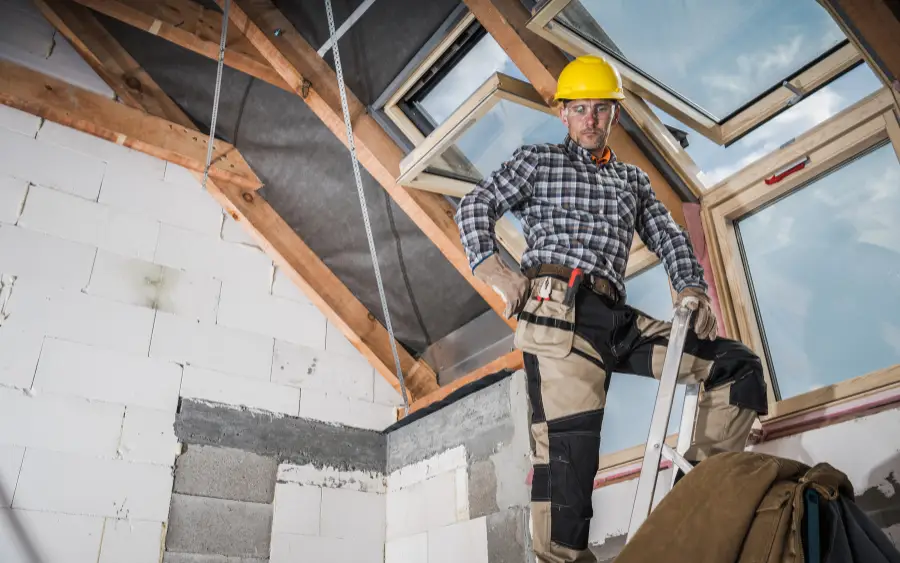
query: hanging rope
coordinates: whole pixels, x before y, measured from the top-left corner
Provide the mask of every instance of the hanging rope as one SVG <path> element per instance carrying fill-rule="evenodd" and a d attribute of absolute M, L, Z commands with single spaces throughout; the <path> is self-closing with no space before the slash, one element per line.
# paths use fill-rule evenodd
<path fill-rule="evenodd" d="M 223 11 L 222 25 L 217 66 L 217 72 L 214 93 L 214 99 L 211 119 L 206 161 L 202 183 L 202 187 L 206 192 L 208 178 L 213 154 L 216 125 L 218 113 L 226 42 L 228 23 L 228 19 L 230 4 L 230 0 L 225 0 Z"/>
<path fill-rule="evenodd" d="M 376 280 L 386 327 L 388 332 L 395 365 L 396 376 L 400 384 L 404 408 L 404 414 L 408 414 L 409 408 L 409 403 L 407 391 L 401 367 L 397 346 L 382 280 L 363 187 L 353 134 L 337 39 L 334 40 L 332 48 L 344 120 L 356 186 L 375 274 Z M 325 0 L 330 37 L 335 37 L 335 26 L 331 0 Z"/>

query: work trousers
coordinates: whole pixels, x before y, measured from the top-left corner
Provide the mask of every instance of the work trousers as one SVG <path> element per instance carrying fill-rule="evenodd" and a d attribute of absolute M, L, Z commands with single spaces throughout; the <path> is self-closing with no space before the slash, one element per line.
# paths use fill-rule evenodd
<path fill-rule="evenodd" d="M 548 276 L 533 281 L 531 293 L 520 318 L 515 342 L 523 349 L 532 413 L 531 429 L 533 438 L 532 527 L 534 549 L 539 563 L 587 562 L 596 560 L 588 550 L 589 523 L 593 514 L 591 499 L 598 462 L 602 421 L 611 371 L 660 378 L 671 325 L 585 288 L 579 290 L 573 308 L 562 304 L 566 280 Z M 729 339 L 699 340 L 691 329 L 687 337 L 678 378 L 681 383 L 702 384 L 693 442 L 685 457 L 694 464 L 718 452 L 743 450 L 755 417 L 766 412 L 766 391 L 760 360 L 745 345 Z"/>

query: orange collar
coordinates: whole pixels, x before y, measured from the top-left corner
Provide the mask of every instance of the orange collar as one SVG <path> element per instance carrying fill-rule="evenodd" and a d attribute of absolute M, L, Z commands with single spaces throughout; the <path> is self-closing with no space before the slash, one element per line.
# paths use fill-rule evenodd
<path fill-rule="evenodd" d="M 592 154 L 591 159 L 594 164 L 599 166 L 607 164 L 611 158 L 611 151 L 609 147 L 605 147 L 603 155 L 599 159 Z"/>

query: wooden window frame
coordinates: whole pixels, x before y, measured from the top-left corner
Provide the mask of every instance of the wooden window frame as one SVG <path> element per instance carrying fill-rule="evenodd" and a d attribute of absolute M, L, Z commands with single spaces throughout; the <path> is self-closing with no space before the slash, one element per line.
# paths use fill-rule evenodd
<path fill-rule="evenodd" d="M 761 358 L 768 387 L 769 413 L 761 419 L 763 431 L 769 426 L 797 416 L 831 408 L 837 404 L 882 391 L 888 387 L 900 385 L 900 366 L 885 366 L 881 369 L 782 400 L 776 400 L 760 327 L 751 296 L 749 282 L 739 247 L 736 222 L 773 201 L 802 189 L 842 165 L 885 142 L 891 142 L 900 160 L 900 126 L 893 111 L 893 97 L 885 87 L 797 138 L 794 143 L 778 150 L 732 177 L 701 201 L 715 248 L 711 255 L 717 271 L 720 295 L 727 294 L 730 302 L 721 304 L 730 336 L 746 343 Z M 806 167 L 776 184 L 766 185 L 765 178 L 804 157 L 810 158 Z"/>
<path fill-rule="evenodd" d="M 435 63 L 447 50 L 468 28 L 476 22 L 476 18 L 471 12 L 467 12 L 457 24 L 453 26 L 447 34 L 422 61 L 419 65 L 399 87 L 387 101 L 383 108 L 384 113 L 415 146 L 420 145 L 427 137 L 399 106 L 402 101 L 415 84 L 428 72 Z"/>
<path fill-rule="evenodd" d="M 795 94 L 785 87 L 777 88 L 763 96 L 723 122 L 719 123 L 624 64 L 617 64 L 627 90 L 651 102 L 686 125 L 719 145 L 729 145 L 792 105 Z M 588 55 L 611 56 L 602 49 L 554 20 L 573 0 L 550 0 L 536 12 L 525 27 L 574 56 Z M 829 54 L 813 65 L 792 77 L 788 83 L 803 96 L 807 96 L 863 62 L 863 57 L 849 39 L 844 45 Z M 680 160 L 685 160 L 686 152 L 677 145 L 673 153 Z M 627 98 L 623 104 L 629 113 L 633 112 Z"/>

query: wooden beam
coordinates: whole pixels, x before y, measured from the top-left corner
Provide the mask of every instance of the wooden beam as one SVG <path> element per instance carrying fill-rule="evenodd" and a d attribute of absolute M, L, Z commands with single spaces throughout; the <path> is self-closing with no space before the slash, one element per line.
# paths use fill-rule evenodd
<path fill-rule="evenodd" d="M 409 413 L 420 410 L 434 403 L 444 399 L 453 392 L 466 385 L 490 375 L 506 369 L 511 370 L 524 369 L 523 353 L 519 350 L 514 350 L 476 370 L 445 385 L 410 404 Z"/>
<path fill-rule="evenodd" d="M 165 118 L 186 127 L 194 128 L 194 124 L 171 99 L 166 96 L 139 65 L 129 56 L 96 18 L 91 11 L 70 1 L 62 0 L 33 0 L 46 19 L 63 34 L 81 56 L 104 81 L 112 87 L 121 101 L 131 107 L 145 110 L 152 115 Z"/>
<path fill-rule="evenodd" d="M 348 100 L 359 161 L 438 248 L 457 270 L 499 315 L 506 308 L 501 298 L 485 284 L 473 276 L 461 243 L 453 206 L 441 195 L 404 187 L 397 182 L 403 152 L 378 123 L 366 111 L 366 107 L 348 90 Z M 347 140 L 336 75 L 328 65 L 304 39 L 285 16 L 269 0 L 234 0 L 230 7 L 229 18 L 269 62 L 293 90 L 301 92 L 301 97 L 333 133 L 346 145 Z M 504 320 L 512 327 L 517 326 L 514 319 Z M 221 6 L 225 0 L 216 0 Z"/>
<path fill-rule="evenodd" d="M 257 194 L 234 185 L 210 180 L 207 185 L 208 190 L 231 216 L 241 224 L 305 294 L 367 359 L 392 386 L 399 391 L 399 382 L 394 373 L 394 363 L 386 330 L 265 200 Z M 159 111 L 169 113 L 174 121 L 187 127 L 194 127 L 189 119 L 102 26 L 98 26 L 95 18 L 89 11 L 61 0 L 39 0 L 39 6 L 44 13 L 91 64 L 101 69 L 100 74 L 117 94 L 151 113 Z M 406 382 L 413 400 L 426 395 L 438 388 L 435 373 L 423 361 L 415 361 L 401 346 L 398 351 Z M 139 86 L 127 80 L 131 76 Z M 141 95 L 131 95 L 135 89 Z"/>
<path fill-rule="evenodd" d="M 218 11 L 204 8 L 191 0 L 74 0 L 80 4 L 119 21 L 165 39 L 189 50 L 217 61 L 222 21 L 222 14 Z M 252 76 L 286 90 L 291 90 L 262 56 L 246 40 L 234 27 L 230 26 L 224 64 Z"/>
<path fill-rule="evenodd" d="M 899 111 L 900 109 L 900 6 L 896 1 L 884 0 L 820 0 L 821 4 L 826 8 L 851 41 L 855 44 L 866 60 L 880 78 L 891 90 Z"/>
<path fill-rule="evenodd" d="M 558 77 L 568 61 L 562 52 L 552 44 L 526 28 L 530 15 L 528 11 L 519 0 L 463 0 L 471 11 L 502 48 L 548 104 L 552 106 Z M 609 144 L 616 153 L 618 159 L 638 166 L 648 175 L 658 198 L 669 210 L 676 222 L 685 225 L 681 199 L 663 176 L 621 126 L 616 126 L 610 136 Z"/>
<path fill-rule="evenodd" d="M 4 104 L 180 165 L 195 171 L 204 171 L 209 137 L 190 128 L 121 104 L 113 100 L 7 61 L 0 61 L 0 103 Z M 233 146 L 217 139 L 214 144 L 213 163 L 209 170 L 211 178 L 236 184 L 248 190 L 259 189 L 261 182 Z"/>

